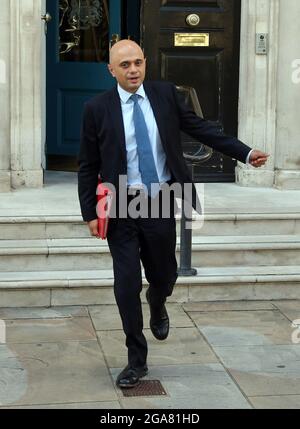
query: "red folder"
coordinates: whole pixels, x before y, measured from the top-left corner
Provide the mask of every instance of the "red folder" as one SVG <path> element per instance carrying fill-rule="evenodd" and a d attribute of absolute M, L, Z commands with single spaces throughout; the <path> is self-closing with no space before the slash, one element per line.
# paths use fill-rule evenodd
<path fill-rule="evenodd" d="M 101 239 L 105 240 L 107 237 L 107 232 L 109 223 L 109 219 L 113 198 L 113 192 L 106 186 L 102 182 L 100 177 L 98 181 L 97 194 L 97 205 L 98 227 L 98 232 Z"/>

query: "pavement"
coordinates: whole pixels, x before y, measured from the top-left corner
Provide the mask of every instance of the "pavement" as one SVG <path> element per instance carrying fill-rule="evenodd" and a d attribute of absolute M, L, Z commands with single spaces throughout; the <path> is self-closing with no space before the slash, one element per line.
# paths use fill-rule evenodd
<path fill-rule="evenodd" d="M 149 310 L 147 305 L 143 305 L 145 332 L 149 347 L 148 365 L 149 373 L 145 380 L 159 380 L 167 394 L 163 396 L 142 396 L 126 397 L 123 392 L 115 386 L 115 379 L 127 363 L 127 354 L 117 306 L 109 305 L 38 308 L 0 308 L 0 408 L 40 408 L 143 409 L 257 409 L 261 408 L 286 409 L 300 408 L 300 330 L 291 322 L 296 321 L 300 325 L 300 300 L 270 301 L 194 302 L 186 304 L 168 304 L 171 326 L 169 338 L 162 343 L 154 339 L 149 328 Z M 47 172 L 43 189 L 22 189 L 1 195 L 0 217 L 39 216 L 81 216 L 77 193 L 77 176 L 73 173 Z M 245 188 L 228 183 L 222 184 L 205 184 L 203 197 L 206 214 L 273 214 L 287 213 L 292 217 L 300 213 L 299 191 L 282 191 L 272 188 Z"/>
<path fill-rule="evenodd" d="M 127 363 L 127 355 L 117 307 L 113 305 L 36 308 L 0 308 L 0 408 L 28 408 L 140 409 L 257 409 L 261 408 L 288 409 L 300 408 L 300 330 L 291 323 L 300 318 L 300 301 L 236 301 L 232 302 L 214 302 L 179 304 L 168 304 L 171 326 L 169 338 L 162 343 L 154 339 L 149 328 L 149 309 L 147 304 L 143 306 L 145 331 L 149 347 L 148 365 L 149 373 L 145 380 L 159 380 L 167 394 L 163 396 L 145 396 L 125 397 L 123 391 L 115 386 L 115 378 Z"/>
<path fill-rule="evenodd" d="M 280 190 L 275 188 L 245 187 L 240 186 L 235 183 L 206 183 L 204 184 L 196 184 L 203 211 L 206 215 L 213 214 L 268 214 L 272 213 L 277 214 L 283 213 L 294 214 L 300 214 L 300 190 Z M 45 171 L 45 183 L 43 187 L 38 189 L 30 188 L 22 188 L 5 193 L 1 193 L 0 210 L 0 217 L 51 216 L 81 216 L 77 186 L 78 179 L 76 173 L 68 172 Z"/>

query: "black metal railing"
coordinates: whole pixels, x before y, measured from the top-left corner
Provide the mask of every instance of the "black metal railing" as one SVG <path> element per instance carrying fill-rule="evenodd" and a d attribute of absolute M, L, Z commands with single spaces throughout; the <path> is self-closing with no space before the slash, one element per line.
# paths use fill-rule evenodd
<path fill-rule="evenodd" d="M 186 227 L 187 222 L 192 222 L 192 208 L 189 203 L 186 206 L 184 201 L 182 201 L 181 231 L 180 238 L 180 266 L 178 272 L 179 276 L 193 276 L 197 275 L 197 270 L 192 267 L 192 229 Z M 192 180 L 194 180 L 193 173 L 193 168 L 198 165 L 203 164 L 211 158 L 213 154 L 213 150 L 200 142 L 197 146 L 196 153 L 194 148 L 195 143 L 189 145 L 189 142 L 185 142 L 184 147 L 184 155 Z M 192 108 L 199 117 L 203 118 L 203 112 L 196 91 L 193 87 L 183 86 L 177 86 L 177 90 L 180 96 L 184 97 L 184 102 Z"/>

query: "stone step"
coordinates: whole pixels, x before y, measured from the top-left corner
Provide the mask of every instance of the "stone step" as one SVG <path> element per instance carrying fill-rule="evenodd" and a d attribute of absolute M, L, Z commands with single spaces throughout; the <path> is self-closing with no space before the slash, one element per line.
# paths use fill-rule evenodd
<path fill-rule="evenodd" d="M 277 300 L 300 299 L 300 266 L 284 266 L 262 267 L 250 266 L 248 267 L 224 267 L 198 268 L 196 277 L 179 277 L 173 294 L 169 301 L 175 303 L 207 301 L 263 300 Z M 0 273 L 0 297 L 1 307 L 44 307 L 66 305 L 114 304 L 113 285 L 113 270 L 102 270 L 76 271 L 71 271 L 14 272 Z M 145 291 L 147 283 L 143 278 L 144 289 L 141 297 L 145 303 Z"/>
<path fill-rule="evenodd" d="M 72 239 L 21 240 L 0 240 L 0 271 L 5 272 L 16 271 L 77 270 L 79 266 L 81 270 L 112 269 L 112 261 L 107 242 L 90 238 Z M 241 266 L 279 266 L 300 264 L 300 235 L 273 235 L 257 236 L 193 236 L 193 243 L 192 262 L 194 266 L 212 267 Z M 178 240 L 177 249 L 178 260 L 180 247 Z"/>
<path fill-rule="evenodd" d="M 265 214 L 210 214 L 206 215 L 202 223 L 200 216 L 194 216 L 193 235 L 211 235 L 215 236 L 222 235 L 277 235 L 300 234 L 300 214 L 296 213 L 290 214 Z M 87 226 L 82 220 L 80 216 L 38 216 L 16 217 L 2 217 L 0 219 L 0 235 L 1 239 L 10 240 L 14 240 L 18 238 L 27 239 L 78 238 L 89 238 L 89 232 Z M 180 216 L 177 216 L 177 229 L 179 235 L 180 227 Z"/>

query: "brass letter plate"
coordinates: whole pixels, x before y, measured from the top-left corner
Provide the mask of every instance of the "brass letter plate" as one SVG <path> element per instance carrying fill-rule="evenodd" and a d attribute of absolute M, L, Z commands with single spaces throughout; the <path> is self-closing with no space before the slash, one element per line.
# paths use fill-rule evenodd
<path fill-rule="evenodd" d="M 175 47 L 209 47 L 210 40 L 210 36 L 209 33 L 175 33 L 174 35 L 175 43 Z"/>

